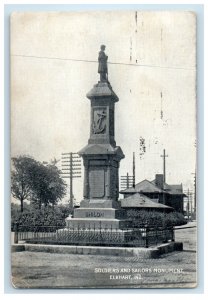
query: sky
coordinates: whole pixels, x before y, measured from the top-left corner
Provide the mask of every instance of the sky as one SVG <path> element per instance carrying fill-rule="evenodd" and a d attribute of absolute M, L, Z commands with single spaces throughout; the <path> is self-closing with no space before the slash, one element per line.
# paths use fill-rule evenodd
<path fill-rule="evenodd" d="M 11 156 L 29 155 L 40 161 L 49 161 L 54 158 L 60 159 L 63 152 L 77 152 L 87 144 L 90 131 L 90 100 L 86 98 L 86 94 L 99 80 L 97 60 L 100 44 L 106 45 L 106 53 L 109 58 L 108 70 L 110 82 L 119 99 L 115 107 L 115 138 L 117 145 L 122 148 L 125 158 L 121 161 L 119 174 L 124 175 L 128 172 L 132 176 L 132 156 L 135 151 L 136 173 L 136 182 L 146 179 L 153 180 L 156 173 L 163 173 L 163 162 L 160 156 L 166 148 L 166 181 L 170 184 L 183 184 L 184 190 L 193 189 L 196 161 L 196 65 L 195 32 L 196 20 L 193 12 L 128 11 L 98 12 L 71 12 L 13 13 L 11 17 Z M 78 202 L 82 200 L 83 186 L 83 177 L 74 181 L 74 195 Z M 145 144 L 145 153 L 140 144 L 141 138 Z"/>

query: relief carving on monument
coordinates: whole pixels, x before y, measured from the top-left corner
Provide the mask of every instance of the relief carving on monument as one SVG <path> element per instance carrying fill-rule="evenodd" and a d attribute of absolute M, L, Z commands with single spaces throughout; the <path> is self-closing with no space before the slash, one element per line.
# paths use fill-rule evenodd
<path fill-rule="evenodd" d="M 107 123 L 106 116 L 107 118 L 106 108 L 95 108 L 93 112 L 93 119 L 92 130 L 93 134 L 102 134 L 106 133 L 106 129 Z"/>

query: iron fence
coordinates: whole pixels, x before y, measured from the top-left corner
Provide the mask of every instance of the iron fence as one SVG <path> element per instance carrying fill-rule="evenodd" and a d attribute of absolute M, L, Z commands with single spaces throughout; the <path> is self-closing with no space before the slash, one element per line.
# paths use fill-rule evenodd
<path fill-rule="evenodd" d="M 102 228 L 96 228 L 93 226 L 85 228 L 78 225 L 73 227 L 68 227 L 60 229 L 60 226 L 31 226 L 20 225 L 16 224 L 15 226 L 14 241 L 16 243 L 23 242 L 28 243 L 45 244 L 80 245 L 114 246 L 137 247 L 146 247 L 146 248 L 171 241 L 174 241 L 174 231 L 173 227 L 160 227 L 156 226 L 140 225 L 134 228 L 123 229 L 123 230 L 111 227 L 113 226 Z"/>

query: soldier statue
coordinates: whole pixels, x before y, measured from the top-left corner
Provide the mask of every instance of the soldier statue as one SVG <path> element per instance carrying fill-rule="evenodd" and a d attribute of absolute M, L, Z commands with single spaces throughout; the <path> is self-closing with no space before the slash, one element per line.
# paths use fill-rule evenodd
<path fill-rule="evenodd" d="M 108 81 L 107 74 L 108 74 L 107 61 L 108 57 L 105 53 L 104 50 L 105 52 L 105 45 L 101 45 L 101 48 L 100 46 L 101 51 L 99 53 L 98 60 L 99 64 L 98 68 L 98 72 L 100 75 L 100 80 L 101 82 L 105 82 Z"/>

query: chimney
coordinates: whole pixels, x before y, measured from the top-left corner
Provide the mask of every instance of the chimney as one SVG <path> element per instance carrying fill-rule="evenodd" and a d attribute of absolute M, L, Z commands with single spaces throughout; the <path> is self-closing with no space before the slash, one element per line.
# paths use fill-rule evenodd
<path fill-rule="evenodd" d="M 156 174 L 155 178 L 155 182 L 156 186 L 162 189 L 163 189 L 163 174 Z"/>

